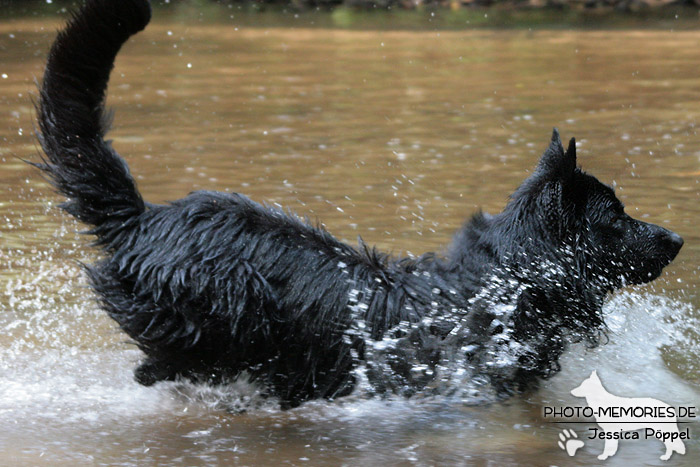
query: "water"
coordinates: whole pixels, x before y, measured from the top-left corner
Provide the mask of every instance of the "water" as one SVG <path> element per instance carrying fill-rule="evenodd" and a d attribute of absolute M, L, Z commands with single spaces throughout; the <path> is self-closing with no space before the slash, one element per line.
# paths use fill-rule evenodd
<path fill-rule="evenodd" d="M 657 282 L 614 296 L 606 308 L 611 331 L 609 344 L 590 350 L 576 347 L 562 359 L 563 371 L 532 396 L 490 406 L 465 407 L 446 400 L 368 401 L 351 397 L 335 403 L 314 402 L 284 413 L 259 396 L 254 385 L 212 388 L 173 384 L 144 389 L 132 381 L 131 372 L 141 355 L 96 307 L 77 263 L 96 258 L 76 224 L 56 210 L 58 199 L 36 174 L 16 158 L 36 157 L 31 98 L 57 19 L 7 18 L 0 21 L 0 362 L 0 465 L 203 465 L 230 462 L 242 464 L 357 464 L 598 465 L 603 441 L 591 441 L 572 459 L 555 445 L 561 426 L 544 421 L 542 406 L 581 403 L 568 393 L 596 368 L 608 389 L 620 395 L 656 397 L 673 404 L 700 405 L 698 350 L 700 235 L 696 227 L 700 205 L 700 96 L 698 32 L 662 30 L 569 31 L 549 30 L 360 30 L 319 27 L 320 20 L 260 16 L 266 27 L 252 27 L 253 19 L 230 19 L 225 7 L 202 18 L 185 8 L 158 14 L 148 30 L 126 45 L 116 64 L 108 101 L 116 111 L 114 145 L 128 160 L 146 199 L 159 203 L 201 188 L 239 191 L 319 219 L 338 237 L 353 243 L 359 233 L 368 243 L 398 253 L 440 250 L 463 220 L 478 207 L 495 213 L 534 166 L 556 125 L 564 137 L 577 136 L 580 164 L 605 182 L 614 183 L 630 214 L 669 227 L 686 238 L 682 253 Z M 623 441 L 609 465 L 698 465 L 700 442 L 692 439 L 686 455 L 660 462 L 663 446 L 657 441 Z M 245 414 L 232 414 L 226 408 L 249 407 Z M 692 437 L 700 436 L 700 425 L 691 424 Z M 587 435 L 582 425 L 571 425 L 582 437 Z"/>

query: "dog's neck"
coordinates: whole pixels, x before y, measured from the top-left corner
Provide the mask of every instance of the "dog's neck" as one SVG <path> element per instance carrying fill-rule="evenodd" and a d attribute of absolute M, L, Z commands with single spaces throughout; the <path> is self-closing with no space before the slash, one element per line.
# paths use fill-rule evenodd
<path fill-rule="evenodd" d="M 493 244 L 490 240 L 508 238 L 503 232 L 487 232 L 498 228 L 493 218 L 478 213 L 456 236 L 447 259 L 430 264 L 435 273 L 451 283 L 469 303 L 467 318 L 457 317 L 466 323 L 467 333 L 458 341 L 468 347 L 467 360 L 475 373 L 487 376 L 497 393 L 504 395 L 526 390 L 536 384 L 538 378 L 547 378 L 560 370 L 558 361 L 568 342 L 584 340 L 590 345 L 596 345 L 604 327 L 601 311 L 610 288 L 589 276 L 584 265 L 578 264 L 574 239 L 559 242 L 555 251 L 528 245 L 528 239 L 511 239 L 510 243 Z M 460 322 L 452 316 L 449 321 Z M 494 365 L 494 359 L 501 364 Z"/>
<path fill-rule="evenodd" d="M 576 263 L 581 256 L 574 239 L 557 240 L 555 246 L 532 244 L 528 237 L 517 238 L 508 224 L 499 225 L 499 218 L 478 214 L 458 232 L 446 258 L 428 255 L 413 261 L 401 261 L 393 264 L 407 289 L 424 290 L 426 293 L 407 295 L 412 312 L 401 313 L 403 316 L 413 316 L 408 322 L 400 322 L 393 328 L 369 326 L 375 330 L 373 339 L 365 339 L 363 360 L 368 363 L 366 375 L 375 389 L 409 395 L 431 391 L 445 395 L 474 390 L 475 381 L 485 383 L 477 390 L 479 397 L 493 398 L 533 389 L 540 378 L 546 378 L 559 371 L 559 358 L 570 341 L 585 340 L 594 346 L 603 328 L 601 311 L 608 290 L 585 271 L 585 265 Z M 416 303 L 408 296 L 429 297 L 428 302 Z M 389 319 L 375 319 L 372 322 L 387 323 Z"/>

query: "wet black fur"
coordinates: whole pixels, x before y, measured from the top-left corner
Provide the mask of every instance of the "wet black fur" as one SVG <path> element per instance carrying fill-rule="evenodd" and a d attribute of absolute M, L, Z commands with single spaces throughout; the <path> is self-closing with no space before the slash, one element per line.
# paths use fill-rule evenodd
<path fill-rule="evenodd" d="M 411 394 L 453 393 L 468 385 L 475 396 L 484 387 L 498 397 L 525 390 L 558 370 L 558 359 L 570 339 L 586 339 L 594 343 L 604 326 L 600 309 L 608 293 L 627 284 L 651 281 L 677 255 L 683 239 L 666 229 L 629 218 L 611 188 L 577 168 L 574 139 L 565 152 L 556 131 L 535 172 L 516 190 L 503 212 L 497 215 L 476 214 L 456 235 L 445 257 L 429 254 L 416 259 L 397 260 L 360 244 L 358 248 L 341 243 L 327 232 L 285 212 L 259 204 L 241 195 L 199 191 L 166 206 L 144 203 L 124 161 L 103 138 L 108 128 L 104 104 L 106 86 L 116 53 L 131 35 L 143 29 L 150 19 L 150 6 L 146 0 L 90 0 L 59 34 L 49 54 L 38 106 L 41 144 L 47 157 L 38 165 L 67 200 L 62 208 L 91 227 L 104 258 L 88 269 L 90 281 L 104 309 L 147 355 L 135 375 L 143 385 L 178 378 L 214 382 L 233 378 L 244 371 L 267 386 L 288 407 L 312 398 L 332 398 L 348 394 L 362 377 L 372 391 Z"/>

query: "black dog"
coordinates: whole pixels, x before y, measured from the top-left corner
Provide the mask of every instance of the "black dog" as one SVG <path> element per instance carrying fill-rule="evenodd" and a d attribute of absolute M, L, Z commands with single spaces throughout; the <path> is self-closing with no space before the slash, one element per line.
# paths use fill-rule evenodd
<path fill-rule="evenodd" d="M 38 106 L 41 144 L 47 157 L 38 165 L 67 200 L 63 209 L 90 226 L 105 257 L 87 271 L 103 307 L 148 356 L 135 375 L 143 385 L 180 378 L 217 383 L 245 373 L 263 384 L 289 408 L 311 398 L 332 398 L 348 394 L 361 382 L 374 393 L 504 396 L 522 391 L 558 371 L 558 359 L 568 341 L 584 339 L 594 345 L 604 328 L 600 309 L 607 294 L 627 284 L 641 284 L 655 279 L 680 251 L 683 239 L 668 230 L 630 218 L 611 188 L 577 168 L 574 139 L 565 152 L 557 131 L 533 174 L 517 189 L 501 215 L 477 214 L 458 232 L 445 258 L 430 254 L 414 259 L 395 260 L 361 244 L 356 248 L 341 243 L 326 232 L 280 210 L 262 206 L 239 194 L 196 192 L 167 206 L 144 203 L 124 161 L 104 138 L 108 126 L 103 99 L 114 59 L 123 42 L 147 25 L 151 12 L 147 0 L 89 0 L 58 36 L 50 52 Z"/>

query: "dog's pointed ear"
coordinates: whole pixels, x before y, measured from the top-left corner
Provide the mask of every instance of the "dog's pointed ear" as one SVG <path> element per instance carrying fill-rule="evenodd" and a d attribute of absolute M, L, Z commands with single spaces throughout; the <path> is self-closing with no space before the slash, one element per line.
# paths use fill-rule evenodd
<path fill-rule="evenodd" d="M 577 160 L 576 157 L 576 142 L 574 137 L 572 137 L 569 142 L 568 147 L 565 154 L 565 157 L 569 162 L 573 164 L 573 168 L 575 169 Z"/>
<path fill-rule="evenodd" d="M 597 374 L 597 370 L 593 370 L 590 376 L 590 378 L 598 381 L 599 383 L 600 381 L 600 380 Z"/>
<path fill-rule="evenodd" d="M 572 177 L 576 168 L 576 153 L 575 138 L 571 139 L 567 150 L 565 152 L 558 130 L 554 127 L 550 144 L 540 160 L 535 173 L 548 180 L 558 180 L 564 182 L 568 182 Z"/>

